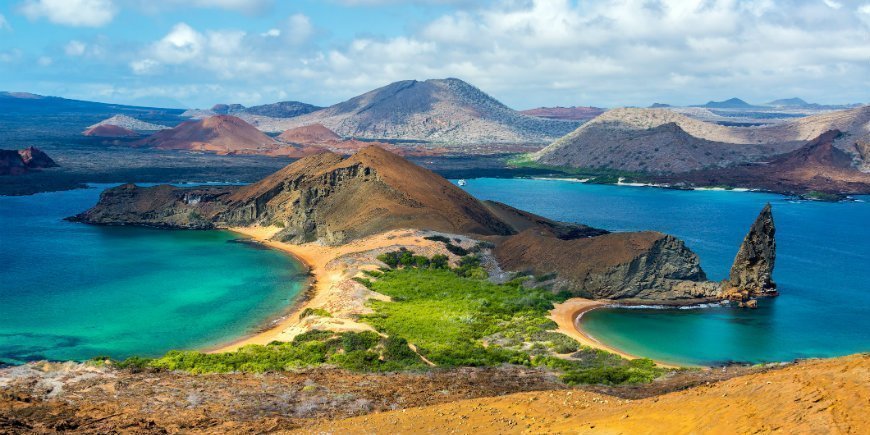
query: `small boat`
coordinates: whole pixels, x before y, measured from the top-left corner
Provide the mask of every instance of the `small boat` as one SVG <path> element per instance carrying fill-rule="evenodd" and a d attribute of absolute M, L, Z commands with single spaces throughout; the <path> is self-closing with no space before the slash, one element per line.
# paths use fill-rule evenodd
<path fill-rule="evenodd" d="M 467 184 L 465 180 L 463 179 L 461 179 L 457 181 L 457 184 L 460 186 L 465 186 Z"/>

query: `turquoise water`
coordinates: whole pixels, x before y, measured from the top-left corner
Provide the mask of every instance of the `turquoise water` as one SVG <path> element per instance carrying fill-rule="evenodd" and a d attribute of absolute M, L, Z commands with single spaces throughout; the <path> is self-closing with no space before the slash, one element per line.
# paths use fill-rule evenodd
<path fill-rule="evenodd" d="M 157 356 L 171 349 L 187 349 L 215 345 L 253 331 L 274 316 L 280 315 L 292 302 L 304 283 L 302 266 L 286 255 L 248 243 L 238 243 L 235 234 L 219 231 L 174 231 L 119 227 L 101 227 L 65 222 L 62 218 L 82 211 L 95 204 L 103 187 L 20 197 L 0 197 L 0 361 L 15 362 L 39 359 L 80 360 L 102 355 L 121 358 L 133 355 Z"/>
<path fill-rule="evenodd" d="M 797 358 L 837 356 L 870 350 L 870 197 L 859 198 L 862 202 L 827 203 L 791 200 L 779 195 L 760 193 L 717 191 L 683 191 L 635 187 L 592 185 L 566 181 L 519 179 L 470 179 L 465 189 L 479 198 L 496 200 L 555 219 L 579 222 L 615 231 L 652 229 L 676 235 L 698 254 L 709 278 L 718 280 L 726 277 L 739 245 L 763 205 L 771 201 L 777 229 L 778 256 L 774 276 L 782 296 L 761 301 L 757 310 L 714 308 L 685 310 L 665 309 L 599 309 L 583 315 L 584 328 L 597 339 L 630 353 L 671 362 L 696 364 L 785 361 Z"/>

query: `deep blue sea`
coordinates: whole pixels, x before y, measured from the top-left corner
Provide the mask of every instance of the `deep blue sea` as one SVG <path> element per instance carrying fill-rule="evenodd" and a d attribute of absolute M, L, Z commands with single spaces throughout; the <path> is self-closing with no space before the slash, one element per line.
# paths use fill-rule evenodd
<path fill-rule="evenodd" d="M 859 201 L 831 203 L 792 200 L 779 195 L 753 192 L 714 191 L 683 191 L 642 187 L 594 185 L 568 181 L 525 179 L 473 179 L 467 181 L 466 190 L 478 198 L 496 200 L 558 220 L 578 222 L 614 231 L 656 230 L 679 236 L 698 254 L 709 278 L 717 281 L 726 277 L 740 243 L 764 204 L 771 202 L 777 230 L 777 259 L 774 276 L 781 293 L 779 297 L 760 301 L 758 309 L 714 308 L 684 310 L 670 309 L 599 309 L 583 315 L 583 327 L 597 339 L 627 352 L 664 361 L 693 364 L 784 361 L 808 357 L 827 357 L 870 351 L 870 197 L 858 197 Z"/>
<path fill-rule="evenodd" d="M 40 359 L 83 360 L 98 356 L 121 358 L 133 355 L 157 356 L 171 349 L 191 349 L 219 344 L 251 332 L 274 316 L 280 315 L 292 302 L 304 283 L 302 265 L 282 253 L 247 243 L 239 243 L 236 234 L 219 231 L 173 231 L 124 227 L 103 227 L 67 222 L 62 219 L 85 210 L 96 203 L 103 186 L 93 188 L 20 197 L 0 197 L 0 361 L 17 362 Z"/>

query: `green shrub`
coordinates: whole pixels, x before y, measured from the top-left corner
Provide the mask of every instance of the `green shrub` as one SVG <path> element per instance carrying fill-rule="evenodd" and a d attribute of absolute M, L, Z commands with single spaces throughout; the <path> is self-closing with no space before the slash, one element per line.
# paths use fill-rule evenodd
<path fill-rule="evenodd" d="M 300 320 L 309 316 L 313 315 L 323 317 L 332 317 L 331 313 L 330 313 L 324 309 L 320 308 L 316 308 L 308 307 L 301 312 L 299 316 Z"/>

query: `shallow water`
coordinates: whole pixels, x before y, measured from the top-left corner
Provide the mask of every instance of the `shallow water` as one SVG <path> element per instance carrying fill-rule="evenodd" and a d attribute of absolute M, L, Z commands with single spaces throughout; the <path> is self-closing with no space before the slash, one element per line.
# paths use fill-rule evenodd
<path fill-rule="evenodd" d="M 750 225 L 766 202 L 771 202 L 777 229 L 778 256 L 774 276 L 782 296 L 761 301 L 757 310 L 714 308 L 688 310 L 662 309 L 599 309 L 583 316 L 584 328 L 596 338 L 627 352 L 670 362 L 704 364 L 732 361 L 749 362 L 786 361 L 794 358 L 835 356 L 870 350 L 870 215 L 870 198 L 862 197 L 860 202 L 828 203 L 792 200 L 779 195 L 750 192 L 711 191 L 683 191 L 653 188 L 595 185 L 566 181 L 522 179 L 471 179 L 464 188 L 478 198 L 496 200 L 555 219 L 583 223 L 615 231 L 652 229 L 672 234 L 683 239 L 701 258 L 702 266 L 710 279 L 718 280 L 726 277 L 737 250 Z"/>
<path fill-rule="evenodd" d="M 0 361 L 15 362 L 39 359 L 80 360 L 102 355 L 121 358 L 133 355 L 157 356 L 171 349 L 189 349 L 215 345 L 251 332 L 274 316 L 280 315 L 292 302 L 304 283 L 303 266 L 282 253 L 249 243 L 238 243 L 238 236 L 224 231 L 176 231 L 121 227 L 102 227 L 66 222 L 62 218 L 82 211 L 95 204 L 104 185 L 89 189 L 40 194 L 23 197 L 0 197 Z"/>

